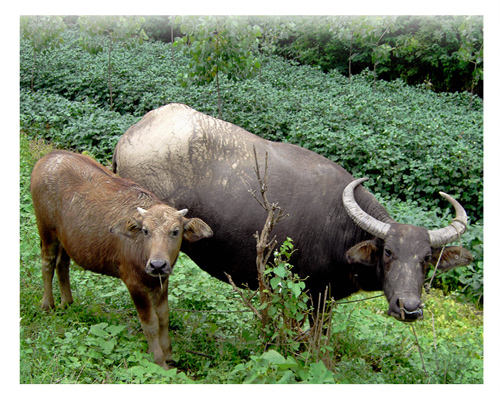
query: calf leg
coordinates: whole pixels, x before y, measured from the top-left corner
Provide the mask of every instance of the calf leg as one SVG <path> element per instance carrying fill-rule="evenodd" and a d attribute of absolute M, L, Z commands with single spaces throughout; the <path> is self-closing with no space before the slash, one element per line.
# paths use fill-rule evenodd
<path fill-rule="evenodd" d="M 56 270 L 58 278 L 59 286 L 61 294 L 61 306 L 64 307 L 69 304 L 73 303 L 70 285 L 69 274 L 70 259 L 67 253 L 61 244 L 59 247 L 59 251 L 56 263 Z"/>
<path fill-rule="evenodd" d="M 168 295 L 168 291 L 164 291 L 161 297 L 156 306 L 155 310 L 159 323 L 159 340 L 165 359 L 165 363 L 172 361 L 172 353 L 171 342 L 169 332 L 169 314 Z M 164 285 L 169 283 L 167 281 Z"/>
<path fill-rule="evenodd" d="M 42 275 L 44 288 L 43 292 L 42 303 L 42 309 L 47 311 L 54 308 L 54 301 L 52 285 L 57 256 L 58 251 L 59 243 L 47 243 L 42 241 L 41 247 L 42 267 Z"/>
<path fill-rule="evenodd" d="M 154 356 L 155 363 L 167 370 L 170 369 L 169 368 L 165 361 L 165 356 L 160 343 L 159 330 L 160 332 L 159 320 L 155 311 L 154 310 L 153 305 L 149 296 L 145 291 L 129 285 L 125 282 L 129 290 L 139 315 L 143 331 L 149 346 L 149 350 Z"/>

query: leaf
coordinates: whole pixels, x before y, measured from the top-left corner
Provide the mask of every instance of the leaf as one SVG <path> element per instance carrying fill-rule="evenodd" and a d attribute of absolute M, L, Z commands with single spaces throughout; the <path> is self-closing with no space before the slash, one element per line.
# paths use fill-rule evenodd
<path fill-rule="evenodd" d="M 101 324 L 92 325 L 89 332 L 94 335 L 103 338 L 107 338 L 109 335 L 110 334 L 103 329 L 109 325 L 106 323 L 99 323 Z"/>
<path fill-rule="evenodd" d="M 281 278 L 285 278 L 286 274 L 287 276 L 287 271 L 284 265 L 282 263 L 277 266 L 279 267 L 274 268 L 273 271 L 275 274 Z"/>
<path fill-rule="evenodd" d="M 112 335 L 110 336 L 115 336 L 119 333 L 123 331 L 126 327 L 125 325 L 111 325 L 106 328 L 106 330 Z"/>
<path fill-rule="evenodd" d="M 280 354 L 274 350 L 270 350 L 268 351 L 262 355 L 262 359 L 266 360 L 273 364 L 278 364 L 283 363 L 285 362 L 285 358 Z"/>
<path fill-rule="evenodd" d="M 271 278 L 269 282 L 270 282 L 271 288 L 274 290 L 279 286 L 281 282 L 281 278 L 279 277 L 275 277 Z"/>

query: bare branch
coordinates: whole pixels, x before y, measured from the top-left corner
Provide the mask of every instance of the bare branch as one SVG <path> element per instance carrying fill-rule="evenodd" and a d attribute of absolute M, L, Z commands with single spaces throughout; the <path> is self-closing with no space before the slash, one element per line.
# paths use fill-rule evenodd
<path fill-rule="evenodd" d="M 269 306 L 269 299 L 270 287 L 264 277 L 264 272 L 270 257 L 277 243 L 275 235 L 270 241 L 269 239 L 271 232 L 279 221 L 287 216 L 277 203 L 269 203 L 266 193 L 268 189 L 268 153 L 266 152 L 265 156 L 264 175 L 262 176 L 258 161 L 257 152 L 254 145 L 255 170 L 262 199 L 257 198 L 256 191 L 249 191 L 256 200 L 260 206 L 264 208 L 267 212 L 267 217 L 261 233 L 256 232 L 254 236 L 257 242 L 256 247 L 257 254 L 256 263 L 258 275 L 260 302 L 262 304 L 267 303 Z M 262 310 L 262 320 L 264 327 L 269 320 L 268 313 L 268 307 Z"/>
<path fill-rule="evenodd" d="M 228 279 L 229 282 L 232 286 L 235 291 L 240 295 L 240 299 L 246 306 L 250 308 L 259 319 L 262 320 L 262 316 L 258 310 L 250 303 L 249 299 L 246 298 L 241 290 L 235 284 L 232 279 L 230 275 L 225 272 L 224 273 Z"/>

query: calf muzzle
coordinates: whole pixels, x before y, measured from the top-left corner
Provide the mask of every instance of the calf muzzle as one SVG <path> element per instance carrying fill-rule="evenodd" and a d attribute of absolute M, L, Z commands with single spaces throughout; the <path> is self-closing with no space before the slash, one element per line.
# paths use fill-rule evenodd
<path fill-rule="evenodd" d="M 153 259 L 149 260 L 145 269 L 147 274 L 154 276 L 164 276 L 168 275 L 172 273 L 172 269 L 171 265 L 169 261 L 164 259 Z"/>

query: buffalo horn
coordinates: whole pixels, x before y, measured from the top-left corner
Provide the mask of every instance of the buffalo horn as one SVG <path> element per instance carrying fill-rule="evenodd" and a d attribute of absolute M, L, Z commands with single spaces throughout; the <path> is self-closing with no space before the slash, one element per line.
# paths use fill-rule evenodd
<path fill-rule="evenodd" d="M 343 192 L 343 203 L 346 210 L 349 215 L 358 226 L 367 232 L 379 238 L 384 240 L 387 236 L 390 226 L 389 224 L 380 221 L 363 211 L 354 198 L 354 189 L 361 183 L 369 179 L 365 177 L 355 180 L 346 186 Z"/>
<path fill-rule="evenodd" d="M 432 247 L 439 247 L 457 240 L 467 229 L 467 216 L 466 212 L 459 202 L 449 195 L 442 192 L 438 193 L 454 206 L 456 215 L 451 224 L 444 228 L 429 231 L 430 242 Z"/>

